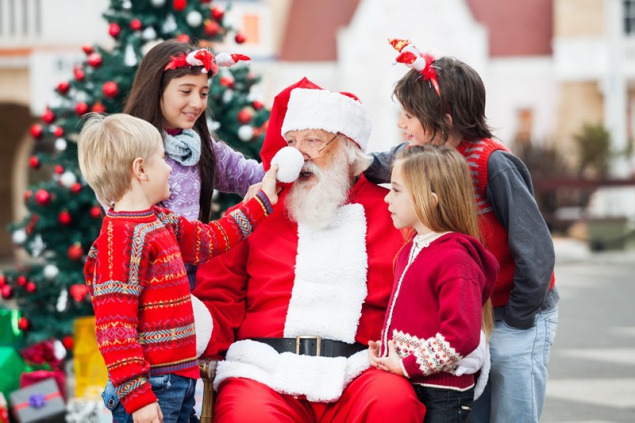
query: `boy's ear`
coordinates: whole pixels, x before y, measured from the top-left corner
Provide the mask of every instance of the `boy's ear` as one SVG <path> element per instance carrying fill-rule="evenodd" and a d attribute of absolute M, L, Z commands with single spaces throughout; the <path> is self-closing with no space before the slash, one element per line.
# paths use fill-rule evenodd
<path fill-rule="evenodd" d="M 447 124 L 451 127 L 453 126 L 453 122 L 452 117 L 449 113 L 447 113 L 444 115 L 444 119 Z"/>
<path fill-rule="evenodd" d="M 143 158 L 139 157 L 138 157 L 133 161 L 132 166 L 133 176 L 139 180 L 143 180 L 143 181 L 147 180 L 147 175 L 145 169 L 145 163 Z"/>

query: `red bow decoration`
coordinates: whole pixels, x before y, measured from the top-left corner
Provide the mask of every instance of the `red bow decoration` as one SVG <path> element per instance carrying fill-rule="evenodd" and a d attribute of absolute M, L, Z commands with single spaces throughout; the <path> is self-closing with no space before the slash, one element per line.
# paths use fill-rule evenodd
<path fill-rule="evenodd" d="M 402 63 L 413 69 L 415 69 L 421 73 L 424 80 L 429 82 L 434 88 L 438 95 L 440 96 L 440 92 L 438 82 L 438 77 L 435 69 L 432 65 L 435 59 L 431 54 L 421 54 L 418 49 L 407 40 L 397 39 L 389 39 L 389 43 L 400 53 L 396 60 L 397 63 Z"/>
<path fill-rule="evenodd" d="M 251 61 L 250 57 L 242 54 L 234 54 L 220 53 L 216 56 L 206 49 L 199 49 L 187 54 L 183 53 L 172 57 L 171 60 L 164 69 L 164 71 L 177 69 L 183 67 L 189 67 L 200 66 L 204 68 L 203 73 L 208 73 L 211 71 L 212 76 L 216 75 L 219 66 L 229 67 L 240 61 Z"/>

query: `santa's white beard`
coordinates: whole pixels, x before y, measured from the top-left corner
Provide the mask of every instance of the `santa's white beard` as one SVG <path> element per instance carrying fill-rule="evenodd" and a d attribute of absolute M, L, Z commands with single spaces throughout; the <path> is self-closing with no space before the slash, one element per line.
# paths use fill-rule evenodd
<path fill-rule="evenodd" d="M 345 154 L 340 154 L 335 156 L 330 166 L 326 169 L 322 169 L 310 161 L 305 163 L 303 170 L 311 172 L 318 182 L 297 180 L 293 185 L 285 201 L 285 205 L 290 218 L 295 222 L 314 227 L 322 228 L 327 226 L 332 222 L 338 208 L 346 202 L 351 185 L 349 173 L 349 165 Z"/>

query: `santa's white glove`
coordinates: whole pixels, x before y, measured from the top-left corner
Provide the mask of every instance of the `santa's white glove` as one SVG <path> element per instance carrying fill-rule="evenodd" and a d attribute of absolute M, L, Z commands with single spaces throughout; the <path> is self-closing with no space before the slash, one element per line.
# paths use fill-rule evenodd
<path fill-rule="evenodd" d="M 457 366 L 454 372 L 455 376 L 460 376 L 464 374 L 473 374 L 479 371 L 483 365 L 487 355 L 487 345 L 485 333 L 481 329 L 480 336 L 480 341 L 478 347 L 464 358 L 457 362 Z"/>

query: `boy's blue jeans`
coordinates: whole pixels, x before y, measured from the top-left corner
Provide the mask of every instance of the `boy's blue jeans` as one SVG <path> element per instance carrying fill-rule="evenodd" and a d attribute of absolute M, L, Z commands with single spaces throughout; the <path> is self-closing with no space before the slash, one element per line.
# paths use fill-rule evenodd
<path fill-rule="evenodd" d="M 496 423 L 500 422 L 537 423 L 543 410 L 546 393 L 546 386 L 548 375 L 548 364 L 558 322 L 558 307 L 554 306 L 537 314 L 534 328 L 523 330 L 509 327 L 501 320 L 496 320 L 490 340 L 491 368 L 488 385 L 479 399 L 475 401 L 469 419 L 470 423 Z"/>
<path fill-rule="evenodd" d="M 196 380 L 179 376 L 174 374 L 165 374 L 167 375 L 154 376 L 149 378 L 152 389 L 158 400 L 163 416 L 163 423 L 198 423 L 199 421 L 195 414 L 194 406 L 195 404 L 195 395 Z M 112 412 L 113 418 L 113 423 L 133 423 L 133 419 L 131 415 L 127 413 L 117 397 L 114 387 L 111 382 L 108 382 L 102 395 L 106 407 Z"/>
<path fill-rule="evenodd" d="M 417 385 L 413 385 L 415 391 L 419 400 L 426 406 L 426 413 L 423 423 L 465 423 L 471 411 L 474 395 L 474 387 L 464 391 L 459 391 L 451 389 L 438 388 L 434 388 Z"/>

